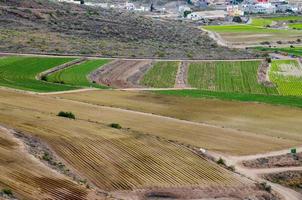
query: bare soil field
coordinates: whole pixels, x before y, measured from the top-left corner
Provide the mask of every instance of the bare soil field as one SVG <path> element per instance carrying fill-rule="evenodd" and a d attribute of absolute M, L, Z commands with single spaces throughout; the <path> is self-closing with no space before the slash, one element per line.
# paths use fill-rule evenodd
<path fill-rule="evenodd" d="M 264 158 L 259 158 L 255 160 L 245 161 L 244 160 L 243 164 L 245 167 L 254 168 L 266 168 L 285 167 L 298 166 L 302 166 L 302 153 L 297 153 L 295 156 L 289 153 L 285 155 L 283 155 L 270 157 Z"/>
<path fill-rule="evenodd" d="M 90 74 L 90 80 L 100 84 L 116 88 L 137 88 L 141 87 L 139 83 L 140 80 L 148 69 L 153 66 L 152 65 L 152 61 L 150 60 L 142 60 L 144 61 L 136 60 L 116 60 L 95 71 Z"/>
<path fill-rule="evenodd" d="M 281 138 L 234 129 L 187 121 L 166 117 L 139 112 L 116 108 L 98 106 L 71 100 L 57 99 L 47 96 L 41 96 L 18 93 L 11 91 L 1 90 L 1 95 L 0 102 L 4 108 L 10 105 L 17 106 L 21 109 L 28 109 L 46 113 L 56 114 L 60 111 L 72 111 L 79 119 L 104 124 L 118 123 L 125 128 L 142 133 L 161 137 L 182 144 L 205 148 L 210 150 L 222 152 L 228 154 L 237 154 L 242 155 L 259 153 L 288 148 L 294 145 L 299 145 L 300 141 L 299 137 L 289 133 L 287 138 Z M 13 120 L 6 121 L 7 118 L 2 118 L 0 122 L 13 123 Z M 35 105 L 42 105 L 38 107 Z"/>
<path fill-rule="evenodd" d="M 167 193 L 175 199 L 183 199 L 185 194 L 189 194 L 185 199 L 196 198 L 226 198 L 235 197 L 239 199 L 253 198 L 258 200 L 267 199 L 279 199 L 255 186 L 253 182 L 227 170 L 193 152 L 187 147 L 161 137 L 155 137 L 129 128 L 116 129 L 109 127 L 107 122 L 98 119 L 102 115 L 111 120 L 110 112 L 95 106 L 42 96 L 17 93 L 13 92 L 1 91 L 0 110 L 0 123 L 37 138 L 47 143 L 52 150 L 62 159 L 63 164 L 86 179 L 87 183 L 92 187 L 101 191 L 109 196 L 119 198 L 128 196 L 128 199 L 151 199 Z M 76 116 L 75 120 L 60 117 L 56 116 L 57 111 L 63 109 L 74 111 Z M 31 180 L 28 174 L 35 172 L 29 167 L 26 174 L 18 174 L 17 182 L 21 180 Z M 15 182 L 10 185 L 19 194 L 18 186 Z M 116 112 L 111 114 L 128 120 L 120 111 L 121 117 Z M 137 120 L 145 117 L 137 116 L 136 124 L 148 123 Z M 75 198 L 62 197 L 61 199 L 86 199 L 79 196 Z M 37 173 L 45 177 L 46 172 L 40 169 Z M 18 95 L 21 102 L 12 102 L 11 98 L 15 99 Z M 0 176 L 8 170 L 4 164 L 4 171 L 0 170 Z M 93 114 L 87 118 L 84 111 Z M 70 193 L 64 189 L 69 195 L 79 194 L 76 192 Z M 25 159 L 17 157 L 22 163 Z M 57 182 L 51 186 L 57 188 Z M 53 183 L 46 179 L 47 184 Z M 6 140 L 0 144 L 7 144 Z M 42 184 L 41 191 L 45 188 Z M 10 176 L 16 176 L 15 172 Z M 41 106 L 37 108 L 38 102 Z M 86 194 L 84 190 L 82 196 Z M 133 189 L 133 192 L 127 191 Z M 61 194 L 57 192 L 53 194 Z"/>
<path fill-rule="evenodd" d="M 88 91 L 81 93 L 65 94 L 59 95 L 60 97 L 73 100 L 91 103 L 97 105 L 103 105 L 138 111 L 176 118 L 190 121 L 209 124 L 221 127 L 230 128 L 239 131 L 246 131 L 253 134 L 269 136 L 277 140 L 288 139 L 294 140 L 301 145 L 302 137 L 301 133 L 302 125 L 301 121 L 302 117 L 302 110 L 298 108 L 292 108 L 288 107 L 254 103 L 225 101 L 209 99 L 197 99 L 186 97 L 177 97 L 164 95 L 160 95 L 147 92 L 109 91 Z"/>
<path fill-rule="evenodd" d="M 14 196 L 21 199 L 40 200 L 45 199 L 62 200 L 71 199 L 78 200 L 89 199 L 89 194 L 91 191 L 82 186 L 79 186 L 77 183 L 70 180 L 66 177 L 51 169 L 45 165 L 39 160 L 27 152 L 27 147 L 19 140 L 14 137 L 12 133 L 8 132 L 6 129 L 0 128 L 0 188 L 10 188 L 12 191 Z M 94 199 L 100 200 L 104 198 L 94 196 Z"/>
<path fill-rule="evenodd" d="M 272 182 L 277 183 L 290 188 L 302 194 L 302 171 L 288 171 L 284 172 L 273 174 L 264 175 L 264 178 Z"/>

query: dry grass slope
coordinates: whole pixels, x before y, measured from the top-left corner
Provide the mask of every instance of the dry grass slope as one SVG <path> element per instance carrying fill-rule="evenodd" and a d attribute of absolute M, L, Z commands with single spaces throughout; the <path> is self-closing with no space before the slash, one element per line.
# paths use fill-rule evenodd
<path fill-rule="evenodd" d="M 251 154 L 280 149 L 287 148 L 293 145 L 298 145 L 301 139 L 299 134 L 283 134 L 283 138 L 273 137 L 268 133 L 266 135 L 243 131 L 235 129 L 224 128 L 222 127 L 189 122 L 142 113 L 108 107 L 104 107 L 82 103 L 77 101 L 63 100 L 43 96 L 29 95 L 1 90 L 4 98 L 0 98 L 1 108 L 5 109 L 9 106 L 17 107 L 20 110 L 34 110 L 38 112 L 46 113 L 55 115 L 61 110 L 72 111 L 79 120 L 92 121 L 103 124 L 120 123 L 122 127 L 129 128 L 133 131 L 137 131 L 143 133 L 163 137 L 172 140 L 191 145 L 232 154 Z M 15 120 L 7 121 L 5 117 L 0 120 L 13 124 Z M 11 117 L 16 113 L 10 113 Z M 57 126 L 54 123 L 53 127 Z M 42 105 L 38 107 L 35 105 Z M 250 141 L 254 141 L 252 144 Z"/>
<path fill-rule="evenodd" d="M 235 188 L 244 185 L 249 186 L 250 182 L 237 176 L 213 163 L 206 160 L 200 157 L 188 149 L 165 140 L 126 129 L 118 130 L 110 127 L 102 122 L 91 122 L 96 119 L 89 120 L 82 118 L 80 112 L 74 109 L 82 104 L 66 103 L 61 100 L 50 99 L 46 97 L 42 98 L 34 95 L 24 95 L 42 102 L 54 114 L 45 110 L 41 110 L 30 103 L 25 107 L 1 102 L 0 107 L 1 111 L 0 118 L 1 123 L 35 136 L 48 143 L 51 148 L 62 158 L 66 161 L 65 165 L 70 167 L 101 189 L 110 191 L 119 190 L 141 188 L 185 186 L 212 187 L 221 187 L 226 186 Z M 56 108 L 61 102 L 64 107 L 68 104 L 73 107 L 78 119 L 74 120 L 58 117 L 55 115 Z M 106 116 L 107 114 L 92 106 L 85 106 L 85 112 L 90 111 L 89 107 Z M 26 97 L 24 102 L 31 102 Z M 23 178 L 21 174 L 19 180 Z"/>

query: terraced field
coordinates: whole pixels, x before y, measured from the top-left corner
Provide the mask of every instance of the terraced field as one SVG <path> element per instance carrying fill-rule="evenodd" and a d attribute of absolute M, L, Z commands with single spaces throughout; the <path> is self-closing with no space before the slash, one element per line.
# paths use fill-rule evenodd
<path fill-rule="evenodd" d="M 272 65 L 269 76 L 270 76 L 270 80 L 276 84 L 277 86 L 278 92 L 282 95 L 302 96 L 302 69 L 298 62 L 294 60 L 273 60 Z"/>
<path fill-rule="evenodd" d="M 102 105 L 149 113 L 186 120 L 193 122 L 197 122 L 236 130 L 247 131 L 248 135 L 240 136 L 235 140 L 244 139 L 244 137 L 253 137 L 255 134 L 259 136 L 263 135 L 270 136 L 271 140 L 267 140 L 264 146 L 258 143 L 256 149 L 260 151 L 260 148 L 272 146 L 276 138 L 279 142 L 286 138 L 298 141 L 302 141 L 300 131 L 302 127 L 300 120 L 302 117 L 302 112 L 300 108 L 295 108 L 284 106 L 274 106 L 265 104 L 246 102 L 241 102 L 202 98 L 194 98 L 178 96 L 164 95 L 157 94 L 167 91 L 155 92 L 157 93 L 114 91 L 86 91 L 86 92 L 55 95 L 54 96 L 75 101 L 86 102 L 95 105 Z M 207 148 L 217 150 L 223 146 L 226 147 L 220 140 L 225 141 L 234 133 L 229 132 L 225 133 L 231 135 L 224 135 L 220 134 L 216 135 L 215 130 L 204 133 L 202 129 L 193 129 L 197 132 L 195 133 L 185 128 L 185 126 L 178 127 L 184 131 L 172 130 L 159 133 L 164 137 L 177 138 L 177 140 L 203 147 L 207 146 Z M 289 102 L 294 102 L 293 98 L 287 97 Z M 250 146 L 248 151 L 255 149 L 255 147 Z M 158 128 L 157 134 L 164 130 Z M 217 144 L 211 147 L 209 146 L 212 142 Z M 302 103 L 301 98 L 295 101 Z M 168 91 L 178 93 L 184 91 Z M 188 93 L 196 90 L 186 90 Z M 176 124 L 170 124 L 172 129 Z M 208 138 L 209 135 L 216 136 L 212 138 Z M 149 131 L 155 129 L 147 127 Z M 165 120 L 159 123 L 167 123 Z M 233 144 L 233 148 L 239 144 Z M 271 96 L 263 95 L 267 97 L 272 98 Z M 168 131 L 170 134 L 163 134 Z M 256 138 L 252 139 L 255 143 Z M 250 101 L 248 97 L 246 101 Z M 274 99 L 279 96 L 274 96 Z M 280 147 L 274 146 L 278 149 Z"/>
<path fill-rule="evenodd" d="M 162 61 L 155 63 L 153 67 L 146 73 L 140 83 L 150 87 L 159 88 L 173 88 L 175 84 L 175 80 L 177 72 L 178 67 L 180 63 L 178 62 L 165 61 Z"/>
<path fill-rule="evenodd" d="M 216 151 L 237 155 L 242 155 L 265 152 L 272 150 L 277 150 L 290 147 L 299 143 L 302 139 L 300 132 L 296 132 L 294 128 L 291 132 L 277 131 L 265 131 L 261 128 L 258 129 L 260 134 L 248 131 L 242 131 L 235 128 L 225 128 L 219 125 L 215 126 L 201 123 L 199 124 L 173 119 L 142 113 L 121 109 L 123 110 L 110 107 L 105 107 L 66 100 L 61 100 L 43 96 L 39 98 L 22 94 L 9 93 L 1 91 L 4 97 L 0 99 L 0 101 L 5 107 L 10 105 L 14 106 L 18 105 L 22 113 L 22 108 L 39 110 L 41 112 L 56 114 L 61 111 L 72 111 L 78 119 L 104 124 L 119 123 L 122 127 L 131 129 L 131 130 L 158 136 L 183 143 Z M 234 124 L 240 125 L 244 127 L 245 124 L 231 117 L 225 120 L 221 119 L 221 122 L 228 120 Z M 254 129 L 259 127 L 252 126 L 254 120 L 250 120 L 250 128 L 254 127 Z M 174 110 L 180 109 L 174 106 Z M 214 113 L 213 118 L 218 116 Z M 14 119 L 8 122 L 13 123 Z M 237 106 L 232 110 L 237 110 Z M 40 104 L 44 106 L 35 106 Z M 40 115 L 33 115 L 38 117 Z M 254 141 L 252 144 L 250 141 Z"/>
<path fill-rule="evenodd" d="M 302 30 L 302 23 L 293 23 L 295 24 L 290 24 L 289 27 L 293 29 Z"/>
<path fill-rule="evenodd" d="M 275 48 L 261 47 L 257 47 L 254 49 L 264 52 L 279 52 L 289 54 L 289 55 L 302 56 L 302 46 L 296 46 L 293 48 L 289 48 L 291 47 L 285 48 L 287 47 L 283 48 Z"/>
<path fill-rule="evenodd" d="M 191 86 L 194 87 L 205 90 L 217 91 L 228 92 L 249 93 L 256 94 L 277 94 L 277 90 L 274 88 L 270 88 L 263 86 L 258 83 L 257 76 L 257 72 L 261 61 L 240 61 L 230 62 L 220 61 L 218 62 L 201 62 L 191 63 L 189 69 L 189 74 L 188 81 Z"/>
<path fill-rule="evenodd" d="M 49 69 L 60 65 L 67 62 L 74 60 L 74 58 L 70 58 L 32 57 L 17 57 L 11 56 L 13 57 L 4 57 L 0 58 L 0 86 L 10 87 L 18 89 L 34 91 L 41 92 L 47 92 L 56 91 L 69 90 L 77 88 L 77 87 L 62 85 L 55 84 L 42 81 L 36 80 L 36 76 L 40 73 Z"/>
<path fill-rule="evenodd" d="M 57 83 L 62 83 L 75 86 L 87 87 L 106 88 L 105 86 L 102 86 L 98 84 L 93 83 L 88 80 L 88 74 L 97 69 L 110 61 L 109 59 L 104 60 L 102 59 L 97 59 L 95 60 L 91 60 L 85 61 L 85 62 L 78 65 L 75 65 L 71 67 L 57 72 L 47 77 L 47 81 Z"/>
<path fill-rule="evenodd" d="M 107 111 L 98 107 L 79 103 L 41 96 L 10 92 L 8 93 L 2 90 L 6 97 L 1 98 L 0 109 L 1 109 L 0 118 L 1 123 L 42 139 L 63 159 L 66 166 L 70 166 L 77 171 L 81 172 L 81 175 L 87 178 L 87 181 L 92 183 L 101 189 L 109 191 L 140 188 L 173 187 L 186 187 L 195 186 L 201 188 L 216 188 L 216 196 L 225 195 L 226 188 L 220 194 L 220 188 L 225 186 L 233 191 L 244 186 L 245 188 L 250 187 L 252 183 L 246 179 L 240 177 L 197 155 L 187 148 L 162 138 L 152 136 L 140 131 L 136 131 L 134 127 L 130 129 L 116 129 L 109 127 L 105 121 L 99 119 L 103 115 L 110 118 L 110 115 L 117 116 L 113 110 Z M 73 111 L 76 115 L 76 119 L 72 120 L 55 116 L 56 111 L 63 108 Z M 24 97 L 14 102 L 9 99 L 20 95 Z M 38 109 L 35 105 L 39 102 L 41 106 Z M 142 121 L 135 120 L 137 125 L 142 123 Z M 148 119 L 142 116 L 137 117 L 140 118 L 149 121 Z M 85 117 L 85 112 L 89 113 L 89 118 Z M 129 117 L 120 116 L 124 119 L 129 120 Z M 25 105 L 16 103 L 21 100 Z M 144 131 L 149 132 L 147 126 Z M 121 124 L 126 126 L 126 122 Z"/>
<path fill-rule="evenodd" d="M 38 159 L 32 158 L 20 144 L 20 141 L 13 138 L 12 134 L 1 128 L 0 129 L 0 188 L 10 188 L 15 196 L 19 199 L 25 199 L 38 200 L 45 199 L 64 200 L 68 199 L 81 200 L 86 199 L 89 191 L 85 188 L 79 186 L 74 182 L 60 174 L 50 170 L 44 165 L 40 163 Z M 95 198 L 100 200 L 100 198 L 95 197 Z"/>
<path fill-rule="evenodd" d="M 229 44 L 237 46 L 251 46 L 258 45 L 263 42 L 270 42 L 274 43 L 278 41 L 282 38 L 284 42 L 287 41 L 296 41 L 299 37 L 301 40 L 301 30 L 285 29 L 281 29 L 267 28 L 266 26 L 271 24 L 275 21 L 283 21 L 294 20 L 298 19 L 294 16 L 289 17 L 269 18 L 262 19 L 264 18 L 254 18 L 251 24 L 226 25 L 222 25 L 204 26 L 203 28 L 207 29 L 207 30 L 216 32 Z"/>

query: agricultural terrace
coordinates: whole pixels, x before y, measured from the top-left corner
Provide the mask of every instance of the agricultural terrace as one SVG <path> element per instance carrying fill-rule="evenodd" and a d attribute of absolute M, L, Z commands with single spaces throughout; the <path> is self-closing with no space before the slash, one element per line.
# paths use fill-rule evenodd
<path fill-rule="evenodd" d="M 111 60 L 105 59 L 107 60 L 101 59 L 97 59 L 95 60 L 88 60 L 83 63 L 61 70 L 55 73 L 50 75 L 47 77 L 47 81 L 57 83 L 62 83 L 70 85 L 85 87 L 87 87 L 106 88 L 107 87 L 97 84 L 93 83 L 89 81 L 87 76 L 93 71 L 97 69 L 110 61 Z"/>
<path fill-rule="evenodd" d="M 275 42 L 280 41 L 280 38 L 282 38 L 282 41 L 295 41 L 301 37 L 301 30 L 271 28 L 269 27 L 276 22 L 284 20 L 285 22 L 289 19 L 280 17 L 281 18 L 253 18 L 251 24 L 223 25 L 219 25 L 203 26 L 204 29 L 215 32 L 219 33 L 226 42 L 235 45 L 258 45 L 263 42 Z"/>
<path fill-rule="evenodd" d="M 258 94 L 277 94 L 277 90 L 274 88 L 269 88 L 262 85 L 258 83 L 257 78 L 257 72 L 261 61 L 218 61 L 216 62 L 194 62 L 190 64 L 188 81 L 191 86 L 194 87 L 205 90 L 217 91 L 228 92 L 249 93 Z"/>
<path fill-rule="evenodd" d="M 269 75 L 270 79 L 273 83 L 277 85 L 277 89 L 280 94 L 282 95 L 286 95 L 301 96 L 302 94 L 302 68 L 300 64 L 295 60 L 275 60 L 272 62 L 272 66 Z"/>
<path fill-rule="evenodd" d="M 77 87 L 70 86 L 50 83 L 43 81 L 37 80 L 36 77 L 38 74 L 49 69 L 63 64 L 71 61 L 75 59 L 73 58 L 37 57 L 18 57 L 13 56 L 9 57 L 4 57 L 0 58 L 0 85 L 2 86 L 14 88 L 18 89 L 34 91 L 41 92 L 47 92 L 69 90 L 76 89 Z"/>
<path fill-rule="evenodd" d="M 173 88 L 175 83 L 175 80 L 178 68 L 180 64 L 179 62 L 165 61 L 162 61 L 155 63 L 153 67 L 147 71 L 142 80 L 141 79 L 141 84 L 151 87 L 158 88 Z"/>
<path fill-rule="evenodd" d="M 166 187 L 189 186 L 212 187 L 239 187 L 243 185 L 247 186 L 249 181 L 242 178 L 197 155 L 187 148 L 167 140 L 145 134 L 144 131 L 152 133 L 148 126 L 142 131 L 136 131 L 134 127 L 122 129 L 115 129 L 108 126 L 109 123 L 104 122 L 101 116 L 106 118 L 119 117 L 118 113 L 90 105 L 52 98 L 44 96 L 33 95 L 3 91 L 5 97 L 0 99 L 0 109 L 4 111 L 0 113 L 0 122 L 6 126 L 13 127 L 21 131 L 40 138 L 52 147 L 52 149 L 70 165 L 99 188 L 110 191 L 148 187 Z M 51 113 L 62 109 L 63 108 L 76 112 L 77 119 L 73 120 L 59 117 Z M 143 116 L 137 116 L 136 126 L 148 124 L 149 120 Z M 17 100 L 4 103 L 7 99 L 22 95 L 25 98 L 15 99 Z M 121 119 L 132 120 L 131 117 L 125 118 L 122 111 L 118 111 L 121 115 Z M 26 107 L 21 104 L 16 105 L 17 101 L 26 102 Z M 126 123 L 119 123 L 123 126 L 128 127 Z M 90 115 L 89 119 L 85 117 L 85 113 Z M 12 94 L 11 97 L 6 97 L 8 93 Z M 158 123 L 151 122 L 153 127 Z M 114 122 L 119 122 L 116 120 L 108 119 Z M 170 129 L 174 130 L 173 126 L 169 126 Z M 34 102 L 29 102 L 30 98 Z M 37 107 L 38 102 L 41 106 Z"/>
<path fill-rule="evenodd" d="M 302 56 L 302 46 L 297 46 L 290 48 L 292 47 L 277 48 L 261 47 L 255 47 L 254 49 L 258 50 L 259 51 L 267 52 L 280 53 L 291 55 L 298 56 Z"/>
<path fill-rule="evenodd" d="M 273 138 L 279 139 L 282 138 L 291 138 L 298 141 L 302 141 L 301 133 L 302 125 L 299 120 L 302 118 L 302 109 L 285 106 L 275 106 L 266 104 L 252 103 L 247 97 L 246 100 L 250 102 L 224 101 L 214 99 L 202 98 L 195 98 L 158 94 L 168 91 L 147 92 L 120 91 L 102 90 L 96 91 L 89 91 L 73 93 L 59 94 L 55 94 L 51 96 L 88 103 L 95 105 L 102 105 L 110 107 L 115 107 L 130 110 L 139 111 L 145 113 L 152 113 L 157 115 L 164 116 L 195 122 L 209 124 L 222 127 L 234 129 L 248 132 L 248 134 L 243 136 L 239 136 L 241 139 L 253 136 L 254 133 L 261 136 L 266 135 L 272 137 L 267 147 L 273 144 Z M 187 140 L 187 143 L 194 143 L 199 146 L 204 146 L 214 142 L 214 149 L 227 145 L 222 143 L 219 145 L 221 139 L 225 142 L 229 136 L 234 134 L 229 132 L 227 137 L 220 134 L 213 136 L 214 132 L 209 132 L 214 138 L 209 139 L 207 134 L 203 135 L 204 130 L 195 130 L 196 133 L 186 129 L 184 122 L 176 122 L 184 125 L 180 130 L 174 130 L 163 136 L 166 137 L 172 137 L 180 133 L 179 141 Z M 261 95 L 272 100 L 285 97 L 289 103 L 296 102 L 292 99 L 297 98 L 296 103 L 302 104 L 302 99 L 290 96 L 277 96 Z M 198 90 L 175 90 L 170 92 L 180 93 L 189 92 L 201 92 Z M 258 144 L 256 149 L 260 150 L 263 146 Z M 227 141 L 233 143 L 234 147 L 238 145 L 229 140 Z M 244 94 L 237 93 L 239 96 Z M 172 129 L 176 128 L 174 124 Z M 189 142 L 187 139 L 193 139 Z M 167 131 L 160 130 L 164 133 Z M 134 128 L 138 129 L 138 125 Z M 158 123 L 157 127 L 161 126 Z M 146 122 L 144 125 L 147 126 Z"/>
<path fill-rule="evenodd" d="M 290 24 L 289 27 L 292 27 L 290 28 L 295 29 L 302 30 L 302 23 L 293 23 L 295 24 Z"/>
<path fill-rule="evenodd" d="M 23 197 L 22 199 L 38 200 L 45 199 L 51 199 L 62 200 L 66 199 L 81 200 L 86 200 L 88 191 L 87 189 L 78 185 L 63 175 L 53 170 L 49 170 L 48 166 L 44 165 L 37 159 L 33 159 L 33 157 L 24 150 L 24 146 L 19 143 L 13 136 L 12 134 L 0 128 L 0 158 L 1 156 L 0 165 L 0 187 L 10 188 L 19 200 L 19 195 Z"/>
<path fill-rule="evenodd" d="M 81 121 L 88 121 L 95 125 L 100 124 L 108 125 L 112 123 L 118 123 L 127 130 L 139 133 L 144 133 L 172 140 L 191 145 L 229 154 L 242 155 L 258 153 L 291 147 L 293 145 L 301 144 L 302 138 L 300 132 L 288 131 L 282 131 L 278 130 L 277 132 L 259 130 L 259 133 L 251 132 L 247 132 L 232 127 L 226 128 L 219 125 L 209 125 L 202 123 L 198 124 L 144 113 L 134 112 L 124 109 L 118 109 L 107 106 L 106 107 L 90 104 L 89 101 L 84 103 L 76 100 L 56 99 L 51 96 L 39 95 L 26 95 L 22 93 L 18 94 L 10 91 L 0 90 L 4 97 L 0 98 L 0 104 L 3 108 L 3 110 L 7 109 L 12 118 L 19 113 L 23 115 L 29 115 L 38 119 L 41 113 L 48 113 L 53 116 L 62 111 L 72 111 L 75 115 L 77 124 Z M 8 123 L 14 127 L 15 120 L 11 120 L 11 117 L 7 117 L 1 109 L 2 117 L 0 123 L 4 124 Z M 234 123 L 238 125 L 245 126 L 245 124 L 235 118 L 230 117 L 229 123 Z M 27 114 L 24 110 L 31 110 L 37 112 L 36 114 L 31 113 Z M 85 130 L 79 128 L 74 134 L 80 131 L 84 134 Z M 24 122 L 25 126 L 32 123 L 33 119 L 29 122 Z M 172 109 L 181 111 L 182 109 L 175 107 Z M 239 107 L 238 105 L 234 107 L 235 112 Z M 221 119 L 220 117 L 214 117 L 212 119 Z M 43 120 L 38 120 L 37 123 L 42 123 Z M 205 112 L 207 116 L 212 112 Z M 253 124 L 252 128 L 259 128 Z M 97 128 L 99 134 L 102 132 Z M 165 105 L 170 101 L 165 101 Z M 255 118 L 259 119 L 258 114 Z M 209 123 L 212 120 L 209 117 Z M 14 108 L 9 110 L 8 107 Z M 51 130 L 47 130 L 51 134 Z M 36 105 L 43 105 L 38 107 Z M 202 108 L 206 106 L 199 106 Z M 297 117 L 297 120 L 301 118 Z M 254 141 L 252 144 L 250 141 Z"/>

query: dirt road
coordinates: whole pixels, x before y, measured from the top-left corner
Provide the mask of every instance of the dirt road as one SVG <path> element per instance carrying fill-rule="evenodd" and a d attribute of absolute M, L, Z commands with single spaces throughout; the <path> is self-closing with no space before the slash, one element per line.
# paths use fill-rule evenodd
<path fill-rule="evenodd" d="M 286 150 L 275 151 L 262 154 L 251 155 L 247 156 L 232 156 L 224 155 L 214 152 L 206 152 L 207 155 L 216 159 L 217 160 L 220 158 L 224 159 L 227 165 L 230 166 L 234 166 L 236 171 L 237 172 L 242 175 L 251 179 L 258 182 L 266 182 L 271 186 L 273 190 L 282 195 L 285 200 L 301 200 L 302 198 L 302 194 L 299 193 L 291 189 L 278 184 L 273 183 L 266 180 L 261 177 L 262 174 L 278 173 L 286 171 L 302 171 L 302 167 L 290 167 L 276 168 L 254 169 L 249 168 L 245 167 L 240 163 L 243 161 L 253 160 L 255 159 L 268 157 L 282 155 L 289 153 L 289 149 L 284 149 Z M 297 148 L 297 152 L 301 152 L 302 150 L 302 146 Z"/>
<path fill-rule="evenodd" d="M 183 61 L 184 62 L 180 62 L 179 65 L 177 73 L 175 82 L 175 86 L 173 87 L 178 88 L 190 88 L 190 87 L 188 83 L 188 74 L 189 66 L 189 62 Z"/>
<path fill-rule="evenodd" d="M 148 69 L 153 66 L 152 65 L 152 61 L 150 60 L 116 60 L 112 62 L 107 64 L 101 68 L 91 73 L 89 76 L 90 79 L 95 82 L 101 84 L 116 88 L 139 88 L 142 86 L 138 83 Z"/>

